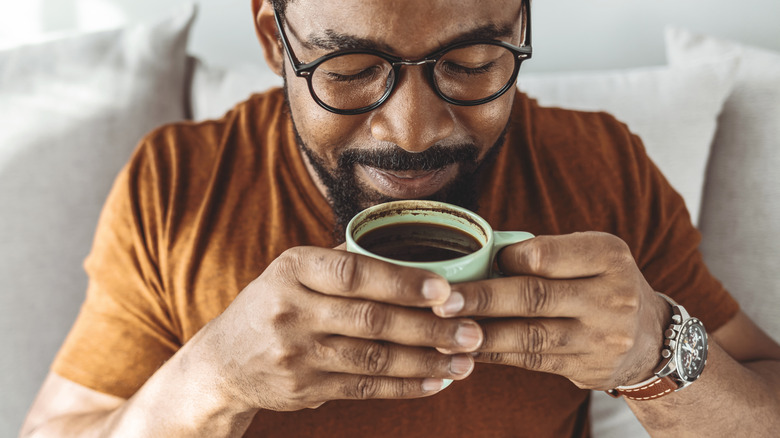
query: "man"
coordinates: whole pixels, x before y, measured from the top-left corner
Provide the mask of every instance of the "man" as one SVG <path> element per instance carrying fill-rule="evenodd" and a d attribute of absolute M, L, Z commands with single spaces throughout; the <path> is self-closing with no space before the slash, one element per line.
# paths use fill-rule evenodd
<path fill-rule="evenodd" d="M 530 57 L 530 13 L 528 0 L 451 1 L 300 0 L 254 3 L 257 31 L 270 66 L 286 79 L 285 96 L 278 90 L 253 97 L 219 121 L 168 126 L 147 136 L 111 192 L 87 266 L 91 282 L 86 303 L 30 413 L 23 434 L 39 436 L 489 436 L 587 436 L 588 390 L 619 390 L 650 434 L 668 436 L 767 436 L 780 428 L 780 347 L 750 321 L 706 269 L 696 249 L 698 238 L 681 200 L 646 157 L 638 139 L 609 116 L 542 108 L 511 88 L 521 61 Z M 540 237 L 508 247 L 498 256 L 503 278 L 452 285 L 430 272 L 391 265 L 334 249 L 345 221 L 360 209 L 388 199 L 434 198 L 474 208 L 497 229 L 523 229 Z M 700 378 L 686 387 L 677 377 L 688 370 L 697 378 L 707 350 L 710 354 Z M 710 334 L 708 351 L 701 331 L 683 331 L 698 324 L 682 308 L 703 321 Z M 669 378 L 658 366 L 670 360 L 679 367 Z"/>

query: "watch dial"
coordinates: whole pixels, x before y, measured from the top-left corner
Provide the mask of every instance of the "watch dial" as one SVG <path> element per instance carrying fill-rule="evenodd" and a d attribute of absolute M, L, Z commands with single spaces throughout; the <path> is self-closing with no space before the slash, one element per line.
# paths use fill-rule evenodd
<path fill-rule="evenodd" d="M 702 325 L 698 320 L 692 319 L 687 322 L 681 330 L 677 351 L 677 356 L 678 374 L 681 379 L 689 382 L 695 380 L 700 374 L 704 366 L 707 354 L 706 333 Z"/>

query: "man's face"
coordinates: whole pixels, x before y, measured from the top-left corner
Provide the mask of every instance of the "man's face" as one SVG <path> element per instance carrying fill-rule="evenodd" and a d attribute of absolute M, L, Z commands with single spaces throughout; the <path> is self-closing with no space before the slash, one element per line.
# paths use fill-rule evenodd
<path fill-rule="evenodd" d="M 384 104 L 375 110 L 359 115 L 338 115 L 323 109 L 311 98 L 305 78 L 297 78 L 285 57 L 285 80 L 287 97 L 299 141 L 309 160 L 311 173 L 332 204 L 341 225 L 363 207 L 394 199 L 438 199 L 474 208 L 476 176 L 485 159 L 500 146 L 508 120 L 514 94 L 512 90 L 490 103 L 471 107 L 453 105 L 442 100 L 429 85 L 424 66 L 403 66 L 394 92 Z M 378 48 L 403 59 L 418 59 L 448 45 L 455 40 L 481 29 L 480 37 L 520 44 L 520 0 L 397 0 L 296 0 L 289 4 L 285 17 L 286 30 L 292 50 L 302 62 L 309 62 L 339 49 L 359 47 Z M 484 29 L 496 29 L 495 35 L 485 35 Z"/>

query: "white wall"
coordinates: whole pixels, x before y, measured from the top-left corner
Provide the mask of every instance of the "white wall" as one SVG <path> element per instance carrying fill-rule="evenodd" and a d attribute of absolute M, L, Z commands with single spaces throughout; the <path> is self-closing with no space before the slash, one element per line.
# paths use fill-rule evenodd
<path fill-rule="evenodd" d="M 670 23 L 702 32 L 780 51 L 780 0 L 535 0 L 533 4 L 535 53 L 533 61 L 524 64 L 524 70 L 542 71 L 600 69 L 663 64 L 663 27 Z M 0 0 L 0 46 L 38 37 L 42 32 L 105 28 L 158 15 L 186 0 Z M 226 66 L 262 63 L 262 53 L 253 33 L 250 0 L 196 0 L 201 9 L 191 39 L 191 52 L 206 59 L 209 63 Z"/>

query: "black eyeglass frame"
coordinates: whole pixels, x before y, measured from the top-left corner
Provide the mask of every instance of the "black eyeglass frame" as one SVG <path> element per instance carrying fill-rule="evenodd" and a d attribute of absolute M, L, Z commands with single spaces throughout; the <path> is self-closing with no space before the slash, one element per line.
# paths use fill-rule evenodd
<path fill-rule="evenodd" d="M 401 66 L 425 65 L 429 82 L 432 88 L 440 98 L 449 103 L 461 106 L 474 106 L 484 104 L 496 99 L 513 87 L 516 81 L 522 62 L 532 57 L 530 0 L 523 0 L 522 8 L 525 14 L 525 24 L 521 47 L 503 41 L 495 40 L 473 40 L 460 42 L 443 48 L 417 60 L 407 60 L 380 51 L 368 49 L 350 49 L 340 50 L 323 56 L 308 63 L 303 63 L 297 58 L 292 49 L 277 10 L 274 7 L 274 16 L 281 41 L 296 76 L 306 78 L 311 96 L 319 106 L 333 113 L 343 115 L 354 115 L 366 113 L 379 107 L 387 100 L 395 89 Z M 460 100 L 451 98 L 443 94 L 436 83 L 434 75 L 434 66 L 445 53 L 458 48 L 476 44 L 485 44 L 499 46 L 510 50 L 515 56 L 515 63 L 514 70 L 509 80 L 502 88 L 492 95 L 478 100 Z M 332 107 L 320 99 L 314 90 L 312 80 L 314 70 L 322 63 L 336 57 L 347 54 L 367 54 L 376 56 L 385 60 L 392 66 L 393 74 L 389 81 L 384 94 L 374 103 L 368 106 L 349 110 Z"/>

